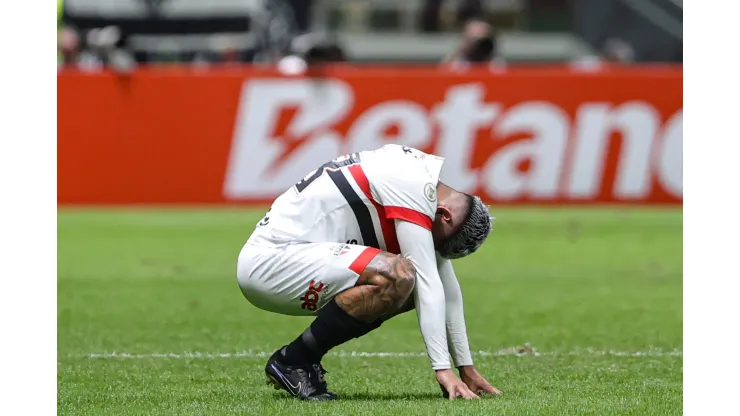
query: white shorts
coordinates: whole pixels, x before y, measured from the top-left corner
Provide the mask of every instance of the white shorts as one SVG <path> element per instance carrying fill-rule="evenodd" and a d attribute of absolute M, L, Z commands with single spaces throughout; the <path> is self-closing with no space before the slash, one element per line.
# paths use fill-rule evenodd
<path fill-rule="evenodd" d="M 237 279 L 243 294 L 254 306 L 264 310 L 287 315 L 312 315 L 341 292 L 355 286 L 359 276 L 368 264 L 380 251 L 376 248 L 338 243 L 298 243 L 275 247 L 258 246 L 247 243 L 240 253 L 237 266 Z"/>

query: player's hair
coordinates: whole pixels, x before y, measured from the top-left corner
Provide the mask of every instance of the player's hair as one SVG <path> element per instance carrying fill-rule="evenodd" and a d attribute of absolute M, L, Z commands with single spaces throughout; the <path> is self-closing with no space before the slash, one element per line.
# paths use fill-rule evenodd
<path fill-rule="evenodd" d="M 488 207 L 484 204 L 480 198 L 472 195 L 464 194 L 467 200 L 467 213 L 464 221 L 457 231 L 446 240 L 438 252 L 443 257 L 449 259 L 455 259 L 464 257 L 473 253 L 484 243 L 492 229 L 494 220 L 490 215 Z"/>

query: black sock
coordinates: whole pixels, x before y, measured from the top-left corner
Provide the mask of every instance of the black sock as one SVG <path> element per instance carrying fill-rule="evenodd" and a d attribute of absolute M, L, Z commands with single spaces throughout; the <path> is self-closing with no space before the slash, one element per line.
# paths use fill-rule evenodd
<path fill-rule="evenodd" d="M 381 320 L 371 323 L 363 322 L 351 316 L 340 307 L 333 299 L 317 313 L 317 317 L 301 335 L 282 350 L 283 362 L 288 365 L 296 365 L 314 363 L 319 363 L 323 357 L 329 350 L 354 338 L 360 337 L 370 332 L 380 326 Z"/>

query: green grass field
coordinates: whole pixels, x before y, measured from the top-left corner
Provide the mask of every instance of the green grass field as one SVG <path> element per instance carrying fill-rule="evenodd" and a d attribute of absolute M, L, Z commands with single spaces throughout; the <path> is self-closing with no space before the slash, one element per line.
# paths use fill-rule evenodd
<path fill-rule="evenodd" d="M 682 210 L 606 209 L 596 210 L 496 209 L 497 225 L 490 239 L 477 254 L 455 263 L 465 297 L 469 336 L 478 367 L 505 395 L 468 402 L 443 400 L 426 357 L 414 313 L 400 316 L 367 336 L 345 344 L 324 360 L 329 386 L 344 399 L 333 403 L 300 403 L 265 385 L 264 355 L 294 338 L 311 320 L 307 318 L 284 317 L 260 311 L 244 300 L 235 280 L 235 262 L 239 250 L 263 212 L 243 210 L 61 211 L 58 216 L 58 403 L 59 414 L 134 415 L 436 415 L 555 415 L 590 414 L 677 415 L 682 414 Z"/>

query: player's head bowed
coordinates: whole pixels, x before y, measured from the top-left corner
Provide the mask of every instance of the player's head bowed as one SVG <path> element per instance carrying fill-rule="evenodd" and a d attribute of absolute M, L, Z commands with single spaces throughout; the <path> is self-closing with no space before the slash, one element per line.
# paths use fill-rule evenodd
<path fill-rule="evenodd" d="M 489 209 L 482 201 L 479 197 L 466 194 L 462 194 L 466 201 L 464 215 L 462 222 L 453 233 L 442 242 L 437 248 L 438 253 L 443 257 L 449 259 L 455 259 L 464 257 L 473 253 L 485 242 L 492 229 L 494 218 L 490 216 Z"/>

